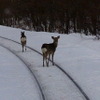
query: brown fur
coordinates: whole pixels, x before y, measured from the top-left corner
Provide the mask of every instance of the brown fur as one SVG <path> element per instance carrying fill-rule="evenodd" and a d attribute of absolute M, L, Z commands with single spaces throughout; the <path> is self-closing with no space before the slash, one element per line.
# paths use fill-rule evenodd
<path fill-rule="evenodd" d="M 41 48 L 43 56 L 43 67 L 44 65 L 44 60 L 46 60 L 46 65 L 49 66 L 50 55 L 51 57 L 52 55 L 52 63 L 54 66 L 54 54 L 56 50 L 58 44 L 58 40 L 60 37 L 61 36 L 55 37 L 52 36 L 53 42 L 54 43 L 47 44 L 43 44 Z"/>

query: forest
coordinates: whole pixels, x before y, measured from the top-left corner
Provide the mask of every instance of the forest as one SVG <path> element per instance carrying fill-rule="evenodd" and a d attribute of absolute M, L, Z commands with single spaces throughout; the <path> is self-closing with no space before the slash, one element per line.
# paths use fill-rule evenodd
<path fill-rule="evenodd" d="M 91 34 L 92 35 L 96 35 L 100 34 L 100 0 L 0 0 L 0 25 L 2 25 L 14 27 L 21 28 L 27 30 L 43 31 L 48 32 L 58 32 L 62 34 L 68 34 L 72 32 L 76 32 L 83 33 L 87 35 Z"/>

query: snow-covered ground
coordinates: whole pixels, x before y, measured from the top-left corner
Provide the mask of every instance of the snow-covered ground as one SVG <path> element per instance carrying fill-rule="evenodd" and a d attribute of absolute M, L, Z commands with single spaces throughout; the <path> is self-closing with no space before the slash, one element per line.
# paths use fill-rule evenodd
<path fill-rule="evenodd" d="M 31 75 L 30 73 L 22 62 L 17 58 L 16 57 L 16 56 L 11 53 L 4 48 L 0 46 L 0 100 L 33 100 L 31 99 L 35 100 L 39 100 L 40 98 L 39 93 L 37 89 L 37 86 L 35 80 Z"/>
<path fill-rule="evenodd" d="M 59 44 L 58 42 L 58 47 L 55 54 L 55 62 L 58 64 L 68 72 L 82 88 L 89 97 L 92 100 L 99 100 L 100 98 L 100 42 L 99 40 L 95 40 L 95 37 L 76 34 L 75 33 L 67 35 L 55 33 L 37 32 L 32 32 L 34 31 L 28 32 L 30 31 L 25 31 L 25 33 L 27 37 L 27 45 L 32 47 L 41 52 L 41 45 L 44 43 L 51 43 L 52 41 L 51 36 L 56 36 L 60 35 Z M 42 65 L 42 57 L 38 59 L 38 55 L 36 54 L 31 55 L 31 51 L 30 50 L 26 50 L 28 51 L 23 53 L 21 51 L 21 47 L 15 50 L 18 51 L 20 55 L 24 55 L 26 56 L 30 55 L 30 59 L 26 59 L 28 60 L 32 60 L 33 59 L 32 63 L 37 67 L 39 71 L 39 75 L 43 73 L 44 71 L 44 75 L 43 77 L 44 81 L 41 83 L 45 86 L 50 85 L 50 82 L 46 81 L 48 77 L 49 79 L 50 77 L 54 82 L 52 82 L 51 83 L 51 84 L 54 89 L 54 93 L 51 88 L 47 88 L 50 90 L 44 90 L 48 92 L 48 96 L 50 92 L 51 93 L 50 96 L 55 96 L 55 98 L 54 100 L 58 99 L 56 100 L 82 100 L 79 98 L 75 98 L 75 96 L 79 95 L 78 93 L 74 94 L 76 92 L 75 87 L 74 87 L 68 82 L 66 82 L 63 79 L 60 75 L 58 75 L 62 73 L 54 73 L 57 71 L 54 66 L 50 66 L 49 68 L 43 68 Z M 10 76 L 14 74 L 17 80 L 18 78 L 12 68 L 9 62 L 11 62 L 8 58 L 10 58 L 11 54 L 10 55 L 7 51 L 0 47 L 0 83 L 0 87 L 2 87 L 2 89 L 0 89 L 0 98 L 3 100 L 8 100 L 9 97 L 9 90 L 13 91 L 15 91 L 12 89 L 16 89 L 16 96 L 11 93 L 10 96 L 12 95 L 12 97 L 17 97 L 18 93 L 17 88 L 18 87 L 11 84 L 14 82 L 10 83 L 9 82 L 9 78 L 12 78 L 13 80 L 13 76 Z M 21 29 L 17 29 L 1 26 L 0 27 L 0 36 L 6 37 L 17 41 L 20 42 L 20 32 L 22 31 Z M 58 88 L 59 85 L 54 83 L 55 82 L 55 79 L 57 79 L 56 81 L 60 83 L 61 85 L 64 81 L 63 85 L 67 84 L 68 88 L 67 89 L 69 90 L 64 89 L 64 87 L 61 87 L 59 91 Z M 13 59 L 14 61 L 14 65 L 15 69 L 14 70 L 17 69 L 16 72 L 20 71 L 20 66 L 17 61 Z M 10 70 L 12 74 L 8 75 L 4 81 L 4 77 L 1 77 L 2 76 L 10 73 Z M 27 78 L 31 76 L 26 74 L 26 72 L 22 71 L 24 72 L 20 72 L 20 74 L 25 74 Z M 65 90 L 69 92 L 70 94 L 63 95 L 65 91 Z M 19 79 L 20 80 L 21 80 L 21 83 L 16 83 L 16 85 L 21 84 L 22 86 L 22 82 L 23 80 Z M 25 100 L 24 98 L 21 99 L 19 98 L 15 99 L 14 100 Z M 30 82 L 25 85 L 28 87 L 28 85 L 33 84 L 31 83 Z M 5 90 L 5 85 L 8 87 L 11 89 L 7 90 L 7 87 Z M 56 97 L 60 97 L 60 96 L 56 94 L 59 94 L 61 93 L 61 99 Z M 34 98 L 29 95 L 30 100 L 31 100 Z M 32 88 L 29 90 L 30 88 L 29 86 L 28 90 L 31 91 L 32 93 Z M 57 89 L 56 93 L 55 92 L 55 86 Z M 9 100 L 12 100 L 14 99 L 10 98 Z M 5 54 L 7 54 L 7 57 L 6 56 L 5 58 Z M 12 46 L 12 44 L 11 44 L 8 46 Z M 55 78 L 53 80 L 53 75 Z M 9 83 L 11 86 L 9 87 Z M 5 98 L 1 97 L 4 96 Z M 4 57 L 2 57 L 3 55 L 4 55 Z M 70 97 L 73 96 L 73 98 Z M 5 62 L 6 64 L 3 63 Z M 19 69 L 16 68 L 18 67 Z M 6 67 L 6 71 L 5 69 Z M 3 79 L 3 83 L 2 82 Z M 73 94 L 72 92 L 73 90 Z"/>

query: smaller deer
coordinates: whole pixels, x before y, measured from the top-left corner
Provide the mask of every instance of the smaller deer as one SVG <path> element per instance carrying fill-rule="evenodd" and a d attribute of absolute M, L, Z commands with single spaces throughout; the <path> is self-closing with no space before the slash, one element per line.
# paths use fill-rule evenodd
<path fill-rule="evenodd" d="M 26 51 L 26 41 L 27 43 L 26 39 L 27 41 L 25 34 L 24 33 L 26 32 L 21 32 L 21 39 L 20 37 L 22 48 L 22 52 L 24 52 L 24 47 L 25 49 Z"/>
<path fill-rule="evenodd" d="M 55 36 L 50 37 L 53 39 L 53 43 L 47 44 L 43 44 L 41 48 L 43 56 L 43 68 L 44 66 L 44 60 L 46 60 L 46 65 L 49 66 L 50 55 L 51 57 L 52 55 L 52 59 L 51 62 L 52 60 L 52 65 L 54 65 L 54 54 L 56 50 L 58 44 L 58 40 L 60 37 L 61 36 L 53 37 Z"/>

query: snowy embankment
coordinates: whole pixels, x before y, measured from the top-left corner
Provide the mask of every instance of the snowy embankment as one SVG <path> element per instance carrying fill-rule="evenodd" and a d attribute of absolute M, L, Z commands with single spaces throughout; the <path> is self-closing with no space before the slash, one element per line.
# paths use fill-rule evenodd
<path fill-rule="evenodd" d="M 28 41 L 27 45 L 32 47 L 41 52 L 41 45 L 44 43 L 48 43 L 52 42 L 51 35 L 56 36 L 60 35 L 60 38 L 57 50 L 55 54 L 55 62 L 61 66 L 79 83 L 82 88 L 90 98 L 92 100 L 99 100 L 100 94 L 100 41 L 96 40 L 95 40 L 93 36 L 85 36 L 83 35 L 81 36 L 78 34 L 63 35 L 54 33 L 48 33 L 50 34 L 43 32 L 31 32 L 27 31 L 25 32 L 27 37 Z M 15 40 L 19 42 L 20 40 L 20 34 L 21 30 L 20 29 L 16 29 L 0 26 L 0 36 L 2 36 Z M 41 66 L 42 68 L 42 64 L 41 62 Z M 34 60 L 34 57 L 33 58 Z"/>

